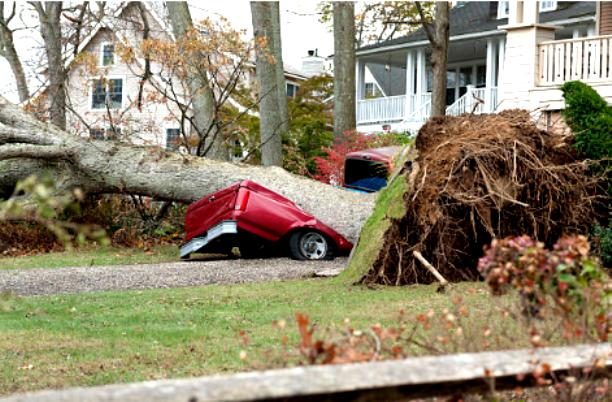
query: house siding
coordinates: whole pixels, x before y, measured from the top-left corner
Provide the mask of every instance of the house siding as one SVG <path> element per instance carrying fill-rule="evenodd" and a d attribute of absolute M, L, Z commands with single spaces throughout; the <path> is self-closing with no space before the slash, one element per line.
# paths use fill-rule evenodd
<path fill-rule="evenodd" d="M 124 16 L 114 29 L 115 33 L 105 28 L 101 29 L 82 51 L 93 55 L 99 70 L 94 75 L 84 63 L 76 63 L 70 68 L 67 85 L 69 101 L 76 113 L 67 113 L 68 128 L 79 135 L 89 136 L 88 124 L 91 128 L 108 129 L 111 123 L 106 109 L 92 109 L 91 89 L 93 80 L 102 77 L 123 79 L 123 99 L 121 109 L 111 111 L 113 125 L 120 127 L 122 140 L 141 145 L 155 145 L 166 146 L 166 128 L 179 128 L 178 118 L 179 110 L 173 103 L 155 100 L 160 98 L 159 92 L 148 81 L 143 88 L 143 102 L 140 110 L 137 105 L 140 82 L 140 66 L 124 62 L 116 52 L 114 65 L 101 67 L 100 50 L 103 43 L 114 43 L 117 48 L 117 36 L 126 38 L 128 43 L 140 44 L 142 40 L 142 30 L 136 21 L 141 21 L 138 12 L 131 6 L 127 6 L 123 14 Z M 152 17 L 148 19 L 151 29 L 151 36 L 170 40 L 162 27 L 161 28 Z M 152 69 L 157 68 L 153 62 Z"/>
<path fill-rule="evenodd" d="M 612 2 L 600 2 L 599 27 L 599 35 L 612 35 Z"/>

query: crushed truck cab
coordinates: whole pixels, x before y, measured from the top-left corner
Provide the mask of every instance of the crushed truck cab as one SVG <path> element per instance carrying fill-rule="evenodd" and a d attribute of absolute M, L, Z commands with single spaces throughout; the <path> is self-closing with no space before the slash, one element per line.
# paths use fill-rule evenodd
<path fill-rule="evenodd" d="M 241 256 L 258 256 L 261 251 L 273 248 L 287 251 L 293 258 L 307 260 L 330 259 L 337 255 L 348 254 L 353 245 L 336 231 L 321 222 L 288 199 L 250 180 L 244 180 L 204 197 L 188 207 L 185 219 L 185 243 L 179 252 L 182 259 L 188 259 L 192 253 L 215 253 L 230 254 L 233 247 L 238 247 Z"/>

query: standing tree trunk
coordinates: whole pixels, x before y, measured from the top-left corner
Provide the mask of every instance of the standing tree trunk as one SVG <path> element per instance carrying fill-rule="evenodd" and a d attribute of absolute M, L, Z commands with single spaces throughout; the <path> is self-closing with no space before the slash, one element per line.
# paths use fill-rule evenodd
<path fill-rule="evenodd" d="M 37 12 L 39 17 L 41 34 L 44 41 L 48 67 L 47 66 L 49 84 L 48 88 L 49 110 L 49 117 L 51 122 L 64 131 L 66 127 L 66 71 L 62 54 L 62 37 L 60 19 L 62 8 L 62 1 L 44 2 L 44 4 L 37 2 L 31 2 Z"/>
<path fill-rule="evenodd" d="M 202 71 L 195 66 L 188 63 L 187 70 L 187 82 L 190 92 L 194 117 L 194 128 L 200 137 L 204 139 L 203 146 L 203 151 L 199 152 L 200 155 L 219 160 L 227 160 L 229 155 L 220 132 L 217 130 L 215 118 L 215 104 L 213 92 L 208 80 L 207 71 Z M 183 1 L 170 1 L 166 3 L 174 35 L 178 41 L 184 40 L 187 35 L 194 29 L 192 19 L 187 2 Z"/>
<path fill-rule="evenodd" d="M 334 43 L 334 136 L 339 137 L 344 131 L 356 129 L 356 101 L 355 64 L 355 29 L 354 6 L 354 2 L 333 2 L 333 9 Z"/>
<path fill-rule="evenodd" d="M 432 101 L 431 116 L 445 116 L 446 108 L 447 67 L 448 61 L 449 23 L 449 3 L 445 1 L 439 1 L 435 3 L 435 11 L 433 25 L 427 22 L 422 8 L 419 2 L 414 3 L 418 9 L 424 29 L 430 42 L 432 50 L 431 61 L 433 79 L 432 80 Z"/>
<path fill-rule="evenodd" d="M 277 84 L 279 111 L 281 123 L 281 136 L 289 130 L 289 118 L 287 96 L 286 84 L 283 58 L 282 57 L 282 50 L 280 16 L 279 2 L 270 2 L 272 40 L 271 48 L 275 61 L 275 65 Z"/>
<path fill-rule="evenodd" d="M 256 73 L 259 88 L 258 92 L 260 123 L 260 140 L 261 158 L 263 166 L 282 166 L 283 159 L 282 154 L 282 131 L 284 123 L 281 116 L 279 95 L 280 91 L 276 65 L 279 61 L 274 59 L 280 52 L 275 49 L 274 30 L 281 28 L 273 26 L 280 21 L 272 16 L 272 2 L 251 1 L 251 8 L 253 29 L 256 42 Z"/>
<path fill-rule="evenodd" d="M 13 37 L 13 31 L 8 26 L 8 25 L 15 15 L 16 7 L 16 2 L 13 3 L 11 14 L 6 18 L 4 14 L 4 4 L 3 0 L 0 4 L 0 56 L 4 57 L 8 62 L 15 78 L 20 102 L 26 101 L 29 97 L 29 91 L 22 64 L 15 49 Z"/>

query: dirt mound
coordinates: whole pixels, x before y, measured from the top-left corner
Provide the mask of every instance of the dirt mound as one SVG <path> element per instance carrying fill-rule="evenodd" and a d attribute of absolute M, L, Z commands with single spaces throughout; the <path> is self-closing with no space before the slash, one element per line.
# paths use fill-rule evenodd
<path fill-rule="evenodd" d="M 416 140 L 418 156 L 408 177 L 408 190 L 403 196 L 408 210 L 404 217 L 393 220 L 384 237 L 384 244 L 371 270 L 362 278 L 362 282 L 390 284 L 430 283 L 436 280 L 412 255 L 416 249 L 450 281 L 471 280 L 479 277 L 476 266 L 484 247 L 494 238 L 527 234 L 550 245 L 565 233 L 586 233 L 595 217 L 597 181 L 588 175 L 588 168 L 584 162 L 575 160 L 563 137 L 537 129 L 528 112 L 521 110 L 509 110 L 499 114 L 433 118 L 420 131 Z"/>

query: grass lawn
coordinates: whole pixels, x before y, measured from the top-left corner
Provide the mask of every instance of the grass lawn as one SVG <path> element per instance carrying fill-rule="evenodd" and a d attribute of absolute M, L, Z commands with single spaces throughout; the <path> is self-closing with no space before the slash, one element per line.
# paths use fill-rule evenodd
<path fill-rule="evenodd" d="M 102 247 L 82 248 L 72 251 L 50 253 L 30 256 L 14 257 L 0 257 L 0 269 L 56 268 L 60 267 L 79 266 L 110 265 L 152 263 L 171 261 L 178 261 L 179 256 L 178 247 L 173 245 L 156 246 L 149 251 L 145 251 L 141 249 L 136 249 L 109 247 Z"/>
<path fill-rule="evenodd" d="M 181 377 L 247 370 L 257 366 L 274 366 L 266 352 L 282 350 L 281 337 L 288 334 L 289 344 L 296 345 L 298 340 L 294 317 L 296 312 L 306 312 L 319 328 L 314 337 L 326 328 L 345 328 L 347 318 L 353 328 L 367 328 L 375 323 L 386 325 L 397 324 L 400 310 L 404 310 L 410 318 L 433 309 L 451 306 L 450 296 L 436 293 L 435 286 L 418 286 L 372 290 L 362 287 L 350 287 L 337 280 L 307 280 L 226 286 L 99 293 L 21 298 L 8 295 L 0 295 L 0 394 L 48 388 L 128 382 L 158 378 Z M 465 301 L 475 312 L 490 308 L 491 300 L 481 284 L 460 284 L 457 290 L 465 294 Z M 283 331 L 271 323 L 276 320 L 286 320 L 287 326 Z M 472 314 L 473 320 L 480 321 L 488 320 L 484 315 Z M 247 358 L 241 361 L 240 352 L 247 351 Z"/>

